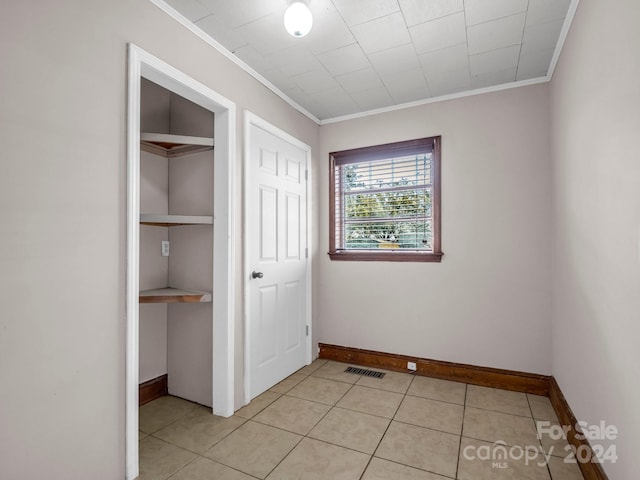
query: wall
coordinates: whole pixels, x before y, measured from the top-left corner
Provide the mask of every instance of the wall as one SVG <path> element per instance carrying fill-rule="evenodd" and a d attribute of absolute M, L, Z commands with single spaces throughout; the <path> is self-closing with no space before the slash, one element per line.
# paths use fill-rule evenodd
<path fill-rule="evenodd" d="M 550 171 L 548 137 L 548 92 L 546 84 L 453 100 L 321 126 L 320 138 L 321 189 L 320 194 L 321 249 L 318 264 L 317 331 L 321 342 L 464 363 L 546 374 L 550 374 L 550 271 L 549 250 L 550 228 Z M 328 152 L 434 135 L 442 135 L 442 248 L 445 255 L 441 263 L 392 263 L 331 261 L 328 257 Z"/>
<path fill-rule="evenodd" d="M 63 2 L 42 0 L 37 2 L 3 2 L 0 17 L 0 143 L 3 149 L 0 182 L 0 214 L 3 232 L 0 242 L 0 472 L 2 478 L 124 479 L 126 198 L 126 43 L 133 42 L 233 101 L 238 105 L 237 172 L 238 211 L 236 235 L 241 239 L 242 111 L 248 109 L 317 149 L 318 127 L 146 0 L 70 0 Z M 237 284 L 236 375 L 237 398 L 242 401 L 242 284 Z M 236 269 L 240 279 L 242 263 L 239 249 Z"/>
<path fill-rule="evenodd" d="M 554 202 L 554 232 L 553 373 L 578 419 L 593 425 L 602 421 L 621 430 L 618 439 L 608 442 L 597 440 L 591 444 L 616 445 L 619 460 L 615 463 L 605 462 L 605 470 L 611 479 L 637 478 L 636 456 L 640 449 L 638 406 L 640 402 L 640 356 L 637 342 L 640 335 L 640 164 L 637 141 L 640 130 L 640 57 L 636 49 L 640 43 L 640 2 L 627 0 L 614 3 L 584 0 L 580 3 L 551 84 L 552 155 Z"/>
<path fill-rule="evenodd" d="M 141 304 L 139 308 L 139 384 L 167 373 L 167 304 Z M 145 213 L 168 214 L 169 209 L 168 194 L 169 181 L 168 168 L 169 162 L 167 158 L 163 158 L 145 151 L 140 151 L 140 211 Z M 158 246 L 164 240 L 169 240 L 168 228 L 140 225 L 140 290 L 166 287 L 169 270 L 169 258 L 160 256 Z M 147 80 L 142 78 L 141 83 L 140 116 L 141 132 L 170 133 L 170 121 L 171 93 Z"/>

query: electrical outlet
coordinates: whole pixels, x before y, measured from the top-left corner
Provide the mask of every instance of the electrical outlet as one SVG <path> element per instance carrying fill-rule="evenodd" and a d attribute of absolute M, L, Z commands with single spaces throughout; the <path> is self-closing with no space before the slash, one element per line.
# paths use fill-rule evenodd
<path fill-rule="evenodd" d="M 162 241 L 161 244 L 161 255 L 164 257 L 168 257 L 170 253 L 170 243 L 167 239 L 167 241 Z"/>
<path fill-rule="evenodd" d="M 414 362 L 407 362 L 407 369 L 411 371 L 416 371 L 417 369 L 416 363 Z"/>

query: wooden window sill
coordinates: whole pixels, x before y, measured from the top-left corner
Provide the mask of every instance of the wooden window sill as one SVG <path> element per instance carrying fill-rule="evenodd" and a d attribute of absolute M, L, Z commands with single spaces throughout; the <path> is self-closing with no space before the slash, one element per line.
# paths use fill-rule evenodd
<path fill-rule="evenodd" d="M 373 251 L 358 252 L 348 251 L 343 251 L 339 252 L 329 252 L 330 260 L 349 261 L 373 261 L 396 262 L 433 262 L 440 263 L 443 256 L 443 252 L 427 252 L 423 253 L 411 252 L 387 251 L 383 252 Z"/>

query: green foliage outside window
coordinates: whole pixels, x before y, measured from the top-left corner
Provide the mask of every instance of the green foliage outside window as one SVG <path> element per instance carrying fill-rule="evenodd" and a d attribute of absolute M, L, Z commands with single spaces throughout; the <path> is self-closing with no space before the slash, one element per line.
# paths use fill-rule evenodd
<path fill-rule="evenodd" d="M 354 164 L 343 167 L 343 173 L 345 248 L 351 249 L 392 248 L 432 250 L 432 203 L 431 192 L 426 180 L 430 160 L 425 157 L 413 157 L 410 161 L 416 165 L 412 175 L 407 175 L 407 168 L 400 169 L 404 175 L 397 179 L 386 170 L 384 175 L 379 174 L 372 177 L 369 164 Z"/>

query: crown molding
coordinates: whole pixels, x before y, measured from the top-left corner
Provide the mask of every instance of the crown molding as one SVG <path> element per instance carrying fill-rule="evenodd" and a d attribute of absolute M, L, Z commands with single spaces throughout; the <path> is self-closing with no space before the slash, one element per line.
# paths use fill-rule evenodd
<path fill-rule="evenodd" d="M 160 0 L 148 0 L 151 2 L 235 64 L 253 77 L 292 107 L 320 126 L 414 107 L 439 102 L 527 86 L 551 81 L 563 46 L 568 34 L 580 0 L 571 0 L 569 8 L 546 76 L 482 88 L 429 98 L 422 100 L 390 106 L 321 120 L 288 96 L 272 83 L 218 42 L 164 1 Z"/>
<path fill-rule="evenodd" d="M 239 58 L 217 41 L 172 7 L 162 0 L 148 0 L 153 4 L 215 49 L 224 56 L 253 77 L 296 110 L 301 113 L 314 122 L 319 125 L 320 121 L 317 117 L 293 100 L 272 83 Z"/>

